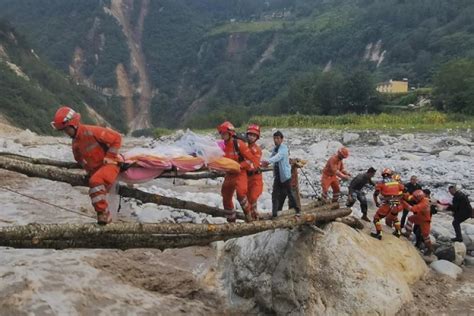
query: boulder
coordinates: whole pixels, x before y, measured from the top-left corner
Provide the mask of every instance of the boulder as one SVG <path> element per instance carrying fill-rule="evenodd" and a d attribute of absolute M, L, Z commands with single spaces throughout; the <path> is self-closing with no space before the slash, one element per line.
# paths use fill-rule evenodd
<path fill-rule="evenodd" d="M 455 258 L 454 263 L 459 266 L 462 265 L 463 262 L 465 257 L 466 257 L 467 250 L 465 244 L 461 242 L 455 242 L 454 244 Z"/>
<path fill-rule="evenodd" d="M 343 144 L 348 144 L 353 143 L 359 139 L 360 138 L 359 134 L 355 133 L 352 133 L 347 132 L 343 133 L 343 141 L 342 139 Z"/>
<path fill-rule="evenodd" d="M 453 244 L 441 244 L 435 251 L 435 255 L 441 260 L 445 260 L 447 261 L 454 262 L 456 258 L 456 254 L 455 249 Z"/>
<path fill-rule="evenodd" d="M 405 153 L 401 156 L 401 160 L 418 161 L 422 159 L 423 158 L 414 154 L 409 153 Z"/>
<path fill-rule="evenodd" d="M 466 256 L 464 259 L 464 264 L 467 266 L 474 266 L 474 257 L 470 256 Z"/>
<path fill-rule="evenodd" d="M 462 273 L 462 269 L 456 265 L 448 261 L 444 260 L 439 260 L 430 264 L 430 267 L 437 272 L 441 274 L 446 275 L 454 279 L 458 279 L 456 278 Z"/>
<path fill-rule="evenodd" d="M 323 227 L 324 234 L 308 229 L 281 230 L 271 231 L 227 241 L 219 264 L 225 282 L 223 286 L 229 296 L 228 301 L 243 314 L 311 315 L 330 314 L 352 314 L 356 311 L 361 314 L 393 314 L 404 304 L 413 299 L 409 286 L 421 278 L 427 271 L 427 266 L 414 247 L 405 240 L 387 234 L 382 242 L 371 237 L 365 232 L 360 232 L 342 223 L 334 222 Z"/>
<path fill-rule="evenodd" d="M 400 136 L 399 139 L 405 141 L 414 141 L 415 137 L 414 134 L 404 134 Z"/>
<path fill-rule="evenodd" d="M 438 155 L 439 158 L 443 160 L 449 161 L 453 161 L 456 160 L 455 154 L 453 152 L 449 151 L 441 151 Z"/>

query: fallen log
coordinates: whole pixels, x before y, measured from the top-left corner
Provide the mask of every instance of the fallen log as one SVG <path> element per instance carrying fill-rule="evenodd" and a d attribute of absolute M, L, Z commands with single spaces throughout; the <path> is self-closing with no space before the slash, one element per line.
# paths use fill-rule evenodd
<path fill-rule="evenodd" d="M 0 168 L 21 173 L 31 177 L 37 177 L 71 184 L 73 186 L 88 186 L 88 176 L 83 173 L 79 173 L 52 166 L 42 165 L 36 165 L 32 163 L 20 160 L 13 159 L 2 156 L 0 158 Z M 137 189 L 133 189 L 125 186 L 119 186 L 119 194 L 124 197 L 134 198 L 146 203 L 153 203 L 180 209 L 186 209 L 201 213 L 208 214 L 212 216 L 225 217 L 226 212 L 222 209 L 198 203 L 183 200 L 176 198 L 163 196 L 163 195 L 148 193 Z M 237 218 L 242 219 L 244 218 L 243 214 L 237 212 Z"/>
<path fill-rule="evenodd" d="M 311 223 L 325 223 L 350 214 L 351 209 L 339 209 L 335 210 L 316 211 L 304 213 L 299 217 L 283 217 L 271 220 L 253 222 L 215 225 L 211 224 L 146 224 L 124 223 L 111 224 L 103 227 L 93 224 L 34 224 L 22 226 L 13 226 L 0 228 L 0 246 L 20 248 L 52 248 L 56 249 L 75 248 L 111 248 L 120 249 L 143 248 L 156 248 L 160 249 L 185 247 L 199 245 L 204 245 L 217 240 L 225 240 L 250 235 L 268 230 L 280 228 L 290 228 L 300 225 Z"/>
<path fill-rule="evenodd" d="M 30 163 L 36 165 L 42 165 L 70 169 L 83 169 L 78 163 L 74 162 L 68 162 L 55 160 L 44 158 L 34 158 L 22 155 L 5 152 L 0 152 L 0 157 L 8 158 Z M 170 171 L 165 171 L 157 178 L 175 178 L 191 180 L 208 179 L 214 179 L 226 176 L 224 172 L 212 171 L 207 170 L 209 169 L 202 169 L 196 171 L 184 173 L 180 173 L 176 171 L 168 170 Z M 262 172 L 267 172 L 274 170 L 271 168 L 262 168 Z"/>

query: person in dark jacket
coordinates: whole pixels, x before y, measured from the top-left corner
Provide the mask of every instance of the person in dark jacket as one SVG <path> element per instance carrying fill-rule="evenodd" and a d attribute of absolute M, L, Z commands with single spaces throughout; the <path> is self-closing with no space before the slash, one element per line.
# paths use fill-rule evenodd
<path fill-rule="evenodd" d="M 367 172 L 361 173 L 354 177 L 350 183 L 349 187 L 349 191 L 348 198 L 346 205 L 348 207 L 352 207 L 355 203 L 357 198 L 360 203 L 361 210 L 363 215 L 362 215 L 361 219 L 366 220 L 364 221 L 371 222 L 367 215 L 368 206 L 366 196 L 364 191 L 363 193 L 363 188 L 368 184 L 373 186 L 376 185 L 372 182 L 372 178 L 375 176 L 376 170 L 372 167 L 367 170 Z"/>
<path fill-rule="evenodd" d="M 422 190 L 422 187 L 418 182 L 417 176 L 413 175 L 412 175 L 410 179 L 410 182 L 406 183 L 405 186 L 406 192 L 410 194 L 408 195 L 412 195 L 416 190 Z M 404 208 L 401 220 L 401 227 L 404 227 L 407 216 L 408 216 L 409 210 L 405 209 Z M 409 201 L 408 202 L 413 205 L 413 202 Z"/>
<path fill-rule="evenodd" d="M 472 216 L 472 208 L 468 196 L 464 193 L 455 185 L 451 185 L 448 189 L 451 195 L 453 195 L 452 205 L 448 208 L 453 212 L 454 219 L 452 223 L 455 231 L 456 237 L 451 239 L 454 242 L 461 242 L 463 241 L 460 224 Z"/>

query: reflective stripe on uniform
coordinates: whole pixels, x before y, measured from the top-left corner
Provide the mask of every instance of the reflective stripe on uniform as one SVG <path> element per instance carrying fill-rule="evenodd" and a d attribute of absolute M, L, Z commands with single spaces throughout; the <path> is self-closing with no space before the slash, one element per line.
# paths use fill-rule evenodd
<path fill-rule="evenodd" d="M 92 143 L 86 146 L 85 151 L 85 152 L 89 152 L 95 148 L 100 146 L 99 145 L 99 144 L 95 142 L 96 143 Z"/>
<path fill-rule="evenodd" d="M 106 200 L 106 196 L 104 194 L 100 194 L 102 195 L 99 195 L 95 197 L 91 198 L 92 204 L 98 203 L 98 202 Z"/>
<path fill-rule="evenodd" d="M 98 185 L 100 186 L 96 186 L 89 189 L 89 195 L 91 195 L 100 191 L 106 191 L 106 189 L 104 185 Z"/>
<path fill-rule="evenodd" d="M 93 136 L 93 132 L 88 130 L 85 130 L 84 133 L 84 135 L 89 136 Z"/>

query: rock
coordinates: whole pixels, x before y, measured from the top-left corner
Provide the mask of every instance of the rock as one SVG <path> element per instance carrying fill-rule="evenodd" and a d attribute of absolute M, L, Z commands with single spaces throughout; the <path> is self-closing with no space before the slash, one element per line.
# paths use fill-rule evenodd
<path fill-rule="evenodd" d="M 438 260 L 429 265 L 431 266 L 430 267 L 438 273 L 446 275 L 454 279 L 458 279 L 456 278 L 462 273 L 462 269 L 456 265 L 448 261 L 444 260 Z"/>
<path fill-rule="evenodd" d="M 466 255 L 467 251 L 465 244 L 461 242 L 454 242 L 455 258 L 454 263 L 459 266 L 462 265 L 463 262 Z"/>
<path fill-rule="evenodd" d="M 408 141 L 414 141 L 415 137 L 414 134 L 404 134 L 399 137 L 399 140 Z"/>
<path fill-rule="evenodd" d="M 439 158 L 443 160 L 450 161 L 456 160 L 455 157 L 454 153 L 450 151 L 441 151 L 438 155 Z"/>
<path fill-rule="evenodd" d="M 361 314 L 391 314 L 413 298 L 409 286 L 427 272 L 427 267 L 415 249 L 404 240 L 387 235 L 383 243 L 390 243 L 390 247 L 382 247 L 380 241 L 370 237 L 367 233 L 357 231 L 341 223 L 333 222 L 324 227 L 325 234 L 317 233 L 310 229 L 276 230 L 236 239 L 226 242 L 219 266 L 223 268 L 222 274 L 227 277 L 223 288 L 232 296 L 228 299 L 243 314 L 267 314 L 288 315 L 352 314 L 355 310 Z"/>
<path fill-rule="evenodd" d="M 292 146 L 293 145 L 300 145 L 302 143 L 301 139 L 297 138 L 293 139 L 291 141 Z"/>
<path fill-rule="evenodd" d="M 142 210 L 138 212 L 139 211 L 136 212 L 138 216 L 139 221 L 145 223 L 152 223 L 161 222 L 174 223 L 174 220 L 173 220 L 171 211 L 158 209 L 156 205 L 154 204 L 148 203 L 150 204 L 144 204 L 144 206 Z"/>
<path fill-rule="evenodd" d="M 359 134 L 346 132 L 344 133 L 343 134 L 343 144 L 348 144 L 352 143 L 356 141 L 360 138 Z"/>
<path fill-rule="evenodd" d="M 454 262 L 456 258 L 456 256 L 455 249 L 453 244 L 443 244 L 435 250 L 435 255 L 441 260 L 446 260 L 452 262 Z"/>
<path fill-rule="evenodd" d="M 378 158 L 385 158 L 386 156 L 385 152 L 384 151 L 380 149 L 378 149 L 374 150 L 371 154 L 371 157 Z"/>
<path fill-rule="evenodd" d="M 471 151 L 470 147 L 468 146 L 453 146 L 449 148 L 449 151 L 455 154 L 464 155 L 469 156 Z"/>
<path fill-rule="evenodd" d="M 474 266 L 474 257 L 470 256 L 466 256 L 464 259 L 464 264 L 467 266 Z"/>
<path fill-rule="evenodd" d="M 409 153 L 405 153 L 401 156 L 401 160 L 418 161 L 422 159 L 422 157 Z"/>
<path fill-rule="evenodd" d="M 438 260 L 438 258 L 434 255 L 432 254 L 428 256 L 422 255 L 423 260 L 429 265 L 430 264 Z"/>

